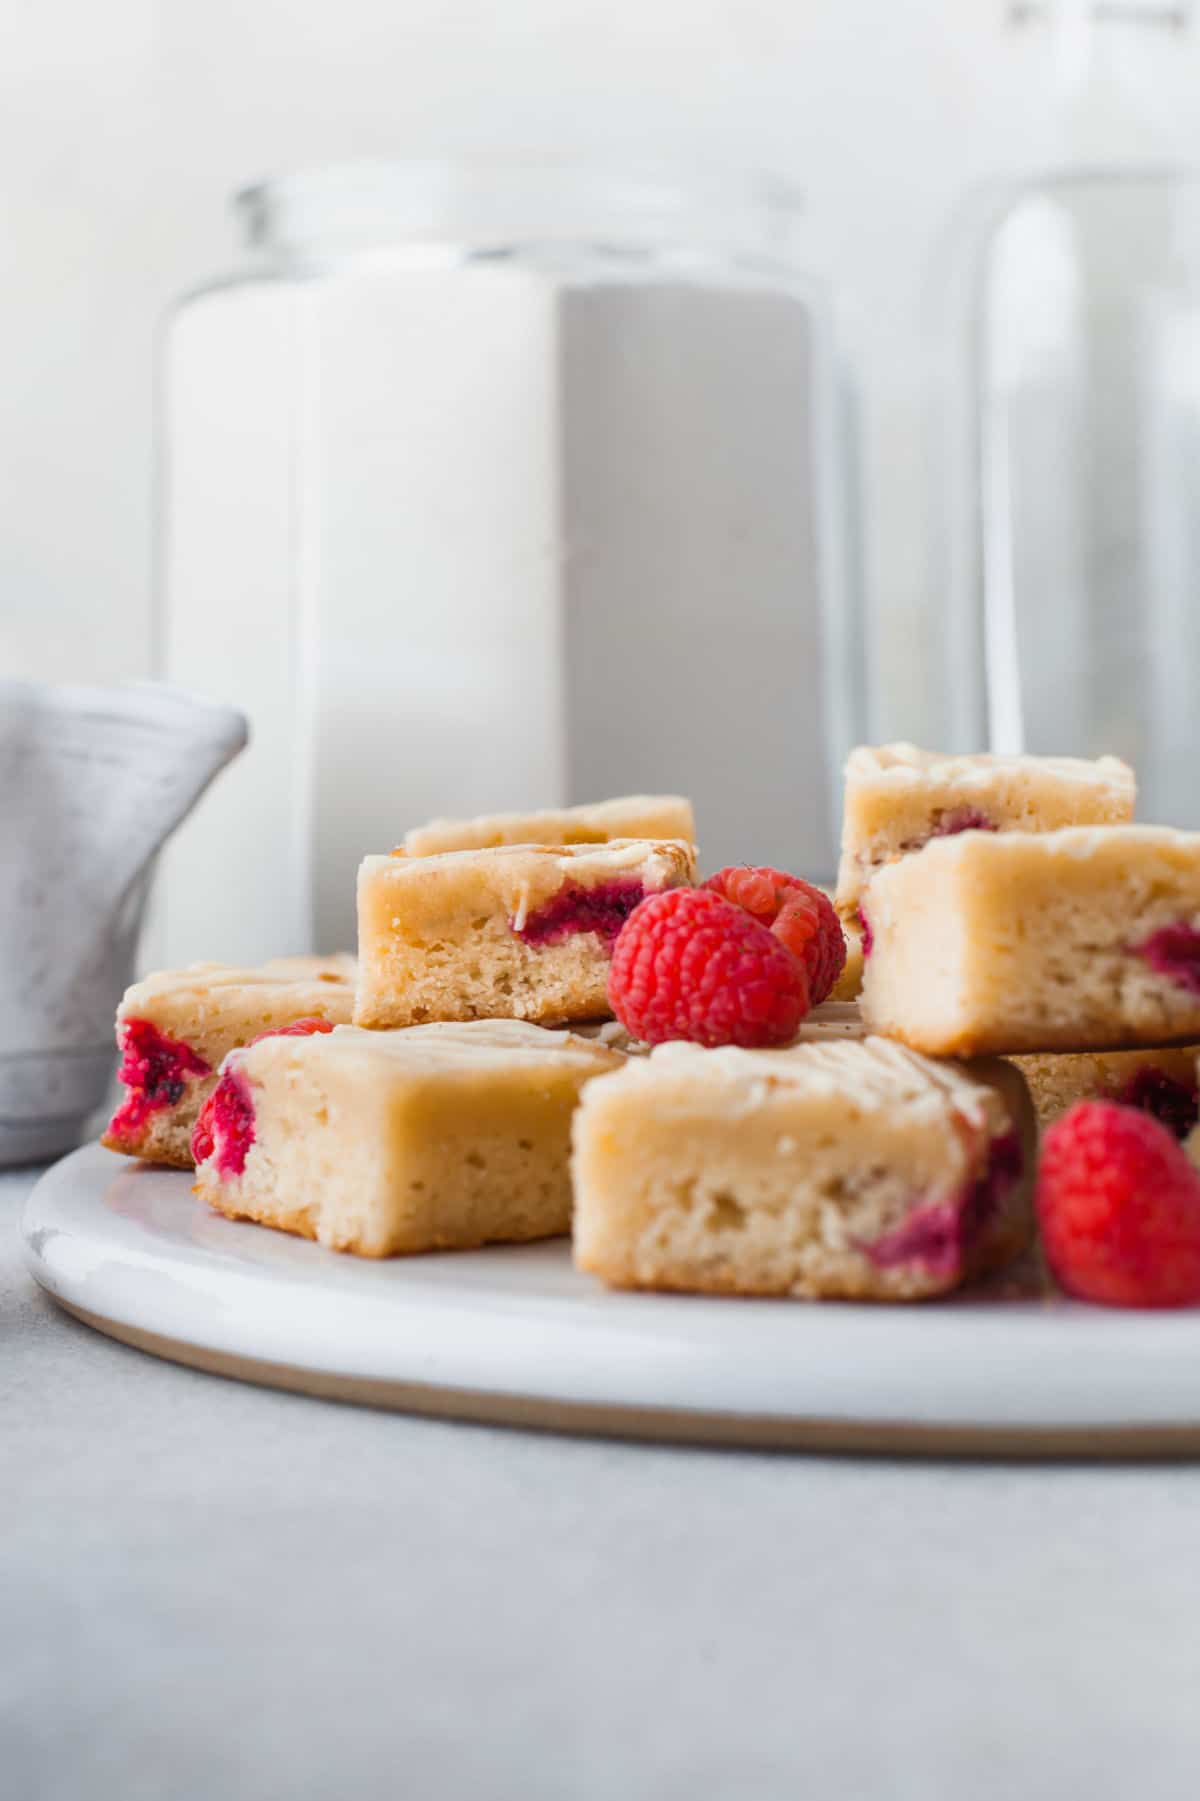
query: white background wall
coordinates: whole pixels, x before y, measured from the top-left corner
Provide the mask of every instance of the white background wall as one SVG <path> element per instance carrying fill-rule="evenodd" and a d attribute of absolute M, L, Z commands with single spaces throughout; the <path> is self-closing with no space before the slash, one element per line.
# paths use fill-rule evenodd
<path fill-rule="evenodd" d="M 971 179 L 1051 158 L 1061 127 L 1045 34 L 1007 30 L 998 0 L 536 0 L 74 0 L 7 0 L 0 40 L 0 670 L 106 680 L 148 671 L 153 329 L 169 297 L 231 261 L 225 196 L 251 176 L 326 159 L 492 146 L 680 153 L 787 172 L 809 190 L 811 260 L 829 274 L 861 392 L 867 536 L 866 570 L 884 728 L 921 730 L 921 691 L 900 673 L 937 630 L 929 526 L 932 489 L 926 454 L 938 241 Z M 1180 94 L 1200 93 L 1195 33 L 1176 50 Z"/>

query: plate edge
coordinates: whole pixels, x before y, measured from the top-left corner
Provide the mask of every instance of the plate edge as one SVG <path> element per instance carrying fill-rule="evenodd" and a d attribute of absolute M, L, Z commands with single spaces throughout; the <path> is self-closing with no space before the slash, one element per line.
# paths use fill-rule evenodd
<path fill-rule="evenodd" d="M 640 1407 L 598 1402 L 560 1402 L 531 1395 L 333 1374 L 211 1349 L 104 1318 L 47 1290 L 48 1299 L 87 1327 L 130 1348 L 208 1374 L 317 1398 L 444 1420 L 579 1436 L 710 1447 L 914 1457 L 995 1458 L 1050 1460 L 1190 1459 L 1200 1455 L 1200 1425 L 1050 1426 L 998 1426 L 771 1416 L 673 1408 Z"/>

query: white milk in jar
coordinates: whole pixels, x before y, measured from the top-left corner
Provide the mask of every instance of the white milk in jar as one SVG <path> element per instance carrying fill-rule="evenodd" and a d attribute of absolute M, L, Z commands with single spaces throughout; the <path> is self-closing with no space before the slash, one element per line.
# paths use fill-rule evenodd
<path fill-rule="evenodd" d="M 240 202 L 254 254 L 245 270 L 192 296 L 171 317 L 164 344 L 161 570 L 166 673 L 243 709 L 252 722 L 252 746 L 214 789 L 165 863 L 157 952 L 169 964 L 210 957 L 250 962 L 286 950 L 353 948 L 356 864 L 428 817 L 567 804 L 633 791 L 683 791 L 696 800 L 704 866 L 760 860 L 824 878 L 835 865 L 831 789 L 855 729 L 856 635 L 837 576 L 827 337 L 820 294 L 778 248 L 790 197 L 710 195 L 660 181 L 615 181 L 566 165 L 370 167 L 327 171 L 251 190 Z"/>

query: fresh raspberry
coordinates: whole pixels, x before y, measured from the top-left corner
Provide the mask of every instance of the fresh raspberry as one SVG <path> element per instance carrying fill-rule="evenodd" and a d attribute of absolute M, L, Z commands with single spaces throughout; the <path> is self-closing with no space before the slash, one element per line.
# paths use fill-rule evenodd
<path fill-rule="evenodd" d="M 732 866 L 719 871 L 702 885 L 748 912 L 769 929 L 804 963 L 808 978 L 811 1005 L 818 1005 L 828 997 L 842 972 L 847 954 L 844 934 L 833 904 L 823 891 L 797 877 L 770 867 Z"/>
<path fill-rule="evenodd" d="M 737 1045 L 753 1049 L 790 1042 L 809 1008 L 808 981 L 804 965 L 773 933 L 738 906 L 709 890 L 681 888 L 651 895 L 638 906 L 617 937 L 609 978 L 609 1000 L 619 1020 L 634 1036 L 652 1044 L 682 1038 L 708 1046 Z"/>
<path fill-rule="evenodd" d="M 1165 1127 L 1145 1113 L 1105 1101 L 1086 1101 L 1074 1105 L 1045 1135 L 1035 1196 L 1047 1261 L 1061 1287 L 1078 1298 L 1107 1305 L 1134 1307 L 1179 1307 L 1200 1302 L 1200 1178 L 1179 1143 Z"/>
<path fill-rule="evenodd" d="M 193 1160 L 198 1165 L 213 1156 L 216 1130 L 219 1126 L 225 1136 L 242 1146 L 236 1173 L 240 1172 L 253 1137 L 253 1108 L 241 1082 L 225 1075 L 202 1105 L 193 1128 L 190 1147 Z M 332 1032 L 334 1023 L 321 1017 L 306 1017 L 279 1028 L 269 1029 L 249 1041 L 253 1045 L 272 1036 L 304 1036 Z"/>

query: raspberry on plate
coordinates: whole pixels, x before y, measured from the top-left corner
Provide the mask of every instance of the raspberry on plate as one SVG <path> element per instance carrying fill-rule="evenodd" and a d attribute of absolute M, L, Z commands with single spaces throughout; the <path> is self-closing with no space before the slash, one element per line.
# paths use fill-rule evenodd
<path fill-rule="evenodd" d="M 730 866 L 719 871 L 702 885 L 745 910 L 774 933 L 806 966 L 811 1006 L 826 1001 L 841 975 L 846 959 L 845 935 L 832 901 L 823 891 L 800 878 L 767 866 Z"/>
<path fill-rule="evenodd" d="M 1074 1106 L 1046 1132 L 1037 1180 L 1036 1203 L 1047 1261 L 1061 1288 L 1079 1299 L 1115 1306 L 1159 1308 L 1200 1304 L 1200 1176 L 1171 1132 L 1147 1113 L 1106 1101 L 1086 1101 Z"/>
<path fill-rule="evenodd" d="M 809 1009 L 809 983 L 804 963 L 748 911 L 708 889 L 679 888 L 648 897 L 633 912 L 616 939 L 609 979 L 609 1001 L 618 1019 L 635 1037 L 652 1044 L 681 1039 L 712 1047 L 731 1044 L 749 1048 L 765 1048 L 790 1042 Z"/>

